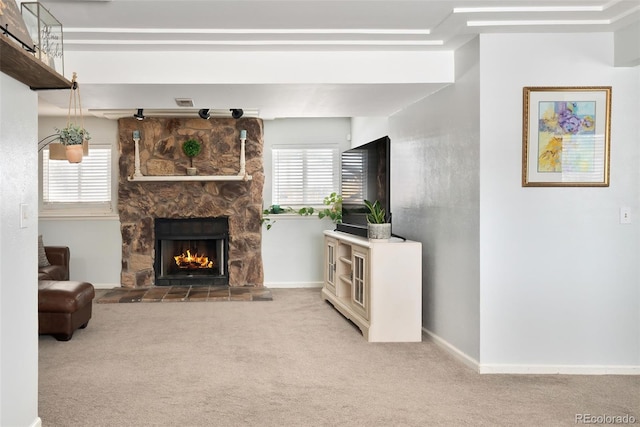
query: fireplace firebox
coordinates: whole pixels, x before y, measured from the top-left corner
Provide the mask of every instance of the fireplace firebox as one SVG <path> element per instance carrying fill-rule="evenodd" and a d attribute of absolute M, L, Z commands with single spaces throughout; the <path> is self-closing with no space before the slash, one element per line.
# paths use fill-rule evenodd
<path fill-rule="evenodd" d="M 155 258 L 154 262 L 156 286 L 229 285 L 229 279 L 227 266 L 228 252 L 228 218 L 195 218 L 179 219 L 159 218 L 155 219 Z"/>

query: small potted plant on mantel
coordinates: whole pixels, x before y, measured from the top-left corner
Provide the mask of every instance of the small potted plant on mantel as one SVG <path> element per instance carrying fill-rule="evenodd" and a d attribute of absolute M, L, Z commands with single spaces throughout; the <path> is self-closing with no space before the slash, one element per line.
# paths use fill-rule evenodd
<path fill-rule="evenodd" d="M 385 222 L 385 211 L 377 200 L 373 203 L 367 200 L 363 201 L 369 212 L 367 213 L 368 231 L 368 237 L 372 240 L 389 240 L 391 236 L 391 223 Z"/>
<path fill-rule="evenodd" d="M 192 176 L 197 175 L 197 169 L 193 165 L 193 158 L 199 154 L 202 150 L 202 146 L 201 142 L 195 139 L 191 138 L 183 142 L 182 148 L 185 155 L 190 158 L 190 167 L 186 168 L 187 175 Z"/>
<path fill-rule="evenodd" d="M 61 129 L 55 128 L 58 135 L 58 139 L 61 144 L 65 146 L 67 160 L 71 163 L 81 163 L 83 156 L 83 143 L 91 138 L 89 132 L 81 126 L 70 123 L 65 128 Z"/>

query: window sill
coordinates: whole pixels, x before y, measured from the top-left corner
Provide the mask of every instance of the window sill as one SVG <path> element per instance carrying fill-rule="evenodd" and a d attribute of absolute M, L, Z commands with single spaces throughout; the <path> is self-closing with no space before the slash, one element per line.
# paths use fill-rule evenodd
<path fill-rule="evenodd" d="M 119 215 L 112 213 L 101 213 L 79 212 L 42 212 L 38 215 L 40 220 L 89 220 L 102 221 L 100 220 L 108 221 L 119 220 Z"/>
<path fill-rule="evenodd" d="M 296 213 L 290 213 L 270 214 L 264 216 L 272 221 L 279 220 L 313 220 L 318 221 L 317 212 L 311 215 L 300 215 Z M 330 220 L 329 216 L 321 219 L 322 221 L 326 220 Z"/>

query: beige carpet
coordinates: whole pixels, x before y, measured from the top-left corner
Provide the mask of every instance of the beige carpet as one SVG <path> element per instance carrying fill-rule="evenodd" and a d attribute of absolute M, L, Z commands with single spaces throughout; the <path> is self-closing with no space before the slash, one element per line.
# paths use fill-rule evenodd
<path fill-rule="evenodd" d="M 40 336 L 39 415 L 44 426 L 451 426 L 574 426 L 576 414 L 609 415 L 630 414 L 640 420 L 640 376 L 535 376 L 479 375 L 458 362 L 432 342 L 391 344 L 366 343 L 357 329 L 320 298 L 319 289 L 272 289 L 273 301 L 259 303 L 231 302 L 212 304 L 94 304 L 94 316 L 87 329 L 77 331 L 70 342 L 59 342 L 49 336 Z"/>

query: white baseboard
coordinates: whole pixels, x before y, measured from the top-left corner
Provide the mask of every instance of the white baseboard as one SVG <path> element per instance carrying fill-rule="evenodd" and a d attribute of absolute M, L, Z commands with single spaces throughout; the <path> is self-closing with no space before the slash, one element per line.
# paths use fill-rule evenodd
<path fill-rule="evenodd" d="M 263 285 L 268 288 L 320 288 L 323 286 L 323 282 L 270 282 Z"/>
<path fill-rule="evenodd" d="M 437 344 L 446 350 L 457 359 L 480 374 L 530 374 L 549 375 L 553 374 L 574 375 L 640 375 L 640 366 L 634 365 L 534 365 L 502 364 L 484 364 L 480 363 L 463 352 L 442 338 L 427 329 L 422 328 L 425 333 Z"/>
<path fill-rule="evenodd" d="M 551 374 L 574 375 L 640 375 L 640 366 L 626 365 L 525 365 L 503 364 L 480 364 L 479 372 L 482 374 Z"/>
<path fill-rule="evenodd" d="M 456 347 L 451 344 L 447 341 L 437 335 L 423 327 L 422 330 L 438 345 L 446 350 L 457 359 L 475 371 L 479 373 L 479 362 L 460 350 Z"/>
<path fill-rule="evenodd" d="M 38 416 L 34 421 L 29 427 L 42 427 L 42 422 L 40 418 Z"/>

